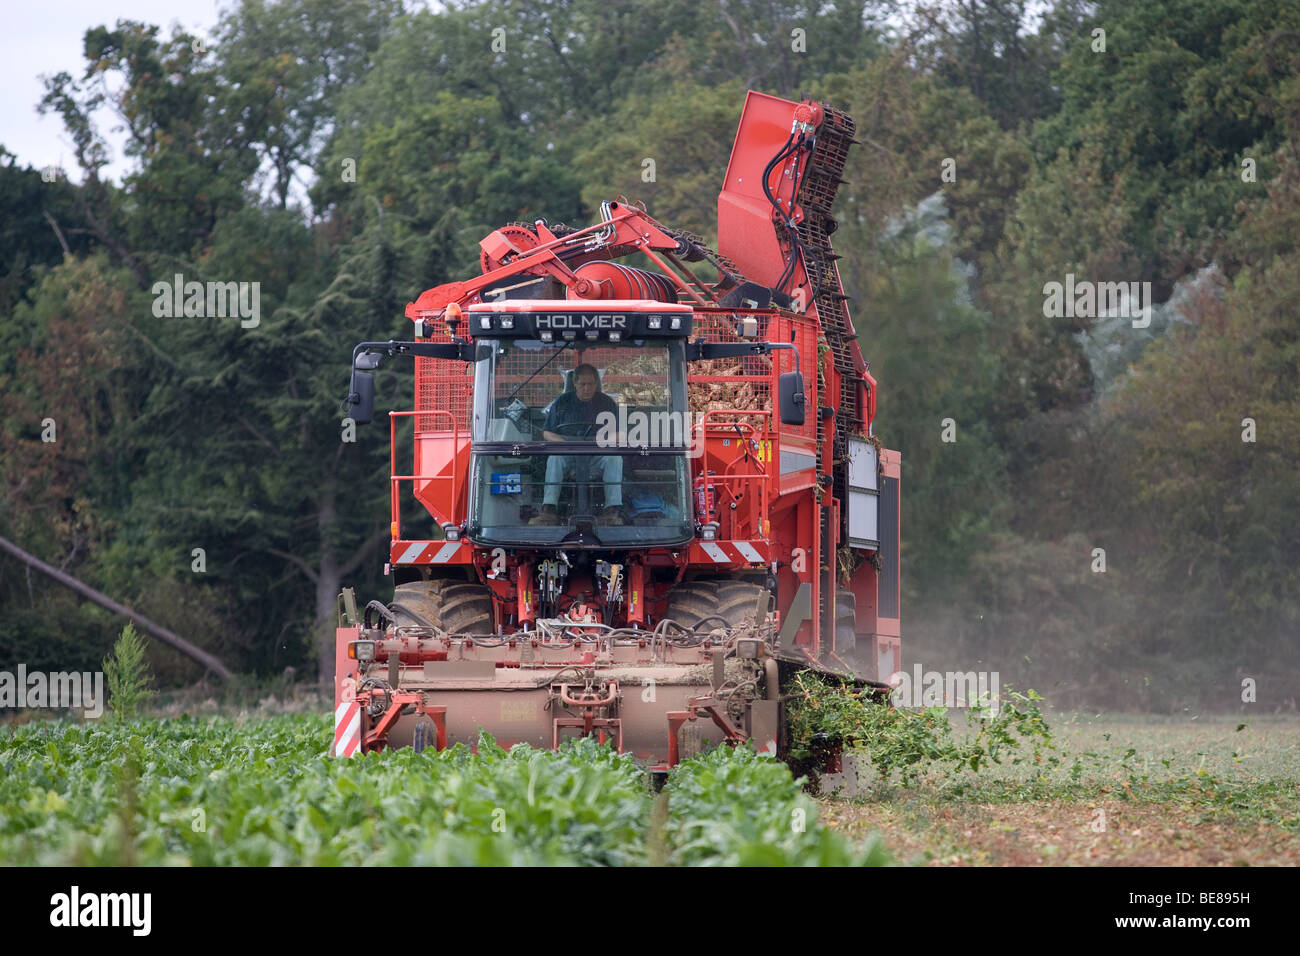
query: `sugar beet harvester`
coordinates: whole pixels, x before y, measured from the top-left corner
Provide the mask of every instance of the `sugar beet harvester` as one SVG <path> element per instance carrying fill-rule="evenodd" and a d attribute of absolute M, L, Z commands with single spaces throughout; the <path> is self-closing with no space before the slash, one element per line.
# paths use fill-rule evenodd
<path fill-rule="evenodd" d="M 476 742 L 480 727 L 502 742 L 555 748 L 566 735 L 594 735 L 657 766 L 670 766 L 708 742 L 747 742 L 775 755 L 783 749 L 781 682 L 805 667 L 880 686 L 899 668 L 899 457 L 871 436 L 877 388 L 859 349 L 828 238 L 837 226 L 830 212 L 854 130 L 852 118 L 830 106 L 748 93 L 718 204 L 718 252 L 696 236 L 667 227 L 624 200 L 602 203 L 600 222 L 581 229 L 540 221 L 502 226 L 481 241 L 481 276 L 428 289 L 405 311 L 415 327 L 412 341 L 362 342 L 354 352 L 349 414 L 359 424 L 373 416 L 374 370 L 383 355 L 411 355 L 415 362 L 415 409 L 390 413 L 392 603 L 372 601 L 360 612 L 350 589 L 341 594 L 336 651 L 336 755 L 411 744 L 418 749 Z M 428 526 L 422 535 L 403 527 L 403 502 Z M 399 444 L 413 443 L 412 468 L 398 468 Z M 616 262 L 632 255 L 646 268 Z"/>

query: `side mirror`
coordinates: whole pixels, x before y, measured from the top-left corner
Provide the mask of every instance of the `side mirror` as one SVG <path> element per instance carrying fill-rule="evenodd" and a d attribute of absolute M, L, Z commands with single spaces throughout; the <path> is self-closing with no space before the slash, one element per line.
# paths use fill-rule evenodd
<path fill-rule="evenodd" d="M 353 370 L 349 399 L 350 416 L 356 424 L 366 424 L 372 421 L 374 408 L 374 375 L 368 372 Z"/>
<path fill-rule="evenodd" d="M 781 424 L 799 426 L 805 423 L 805 400 L 804 383 L 802 373 L 797 371 L 780 374 L 778 383 L 780 414 Z"/>

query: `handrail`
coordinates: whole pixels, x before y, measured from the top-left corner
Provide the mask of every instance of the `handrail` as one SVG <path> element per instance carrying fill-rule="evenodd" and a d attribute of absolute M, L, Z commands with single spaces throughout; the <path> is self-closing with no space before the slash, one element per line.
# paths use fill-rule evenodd
<path fill-rule="evenodd" d="M 453 413 L 444 409 L 390 411 L 390 527 L 393 540 L 400 540 L 400 495 L 399 482 L 412 481 L 413 493 L 416 481 L 451 481 L 451 500 L 453 509 L 458 496 L 456 459 L 461 446 L 459 421 Z M 401 475 L 397 474 L 396 437 L 396 418 L 409 416 L 444 416 L 450 420 L 452 426 L 450 432 L 453 443 L 452 467 L 449 475 Z M 431 434 L 417 429 L 413 435 L 413 442 L 417 442 L 422 434 Z M 446 434 L 448 430 L 431 430 L 437 434 Z M 415 447 L 413 443 L 413 465 L 414 463 Z M 467 441 L 470 434 L 466 431 Z"/>
<path fill-rule="evenodd" d="M 770 420 L 772 413 L 770 409 L 716 409 L 705 411 L 697 427 L 705 428 L 706 434 L 710 424 L 723 428 L 730 426 L 749 429 L 749 434 L 739 436 L 742 441 L 776 441 L 776 435 L 770 430 Z M 765 467 L 762 472 L 748 473 L 724 473 L 716 477 L 720 483 L 741 482 L 758 482 L 758 508 L 756 533 L 758 538 L 764 538 L 763 523 L 768 514 L 769 503 L 767 481 L 769 475 Z M 745 422 L 708 421 L 711 415 L 739 415 L 762 416 L 765 420 L 760 428 Z"/>

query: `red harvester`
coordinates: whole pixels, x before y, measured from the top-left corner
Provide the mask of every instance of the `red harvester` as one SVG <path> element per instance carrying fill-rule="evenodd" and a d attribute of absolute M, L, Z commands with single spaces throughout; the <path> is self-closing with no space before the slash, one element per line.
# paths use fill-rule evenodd
<path fill-rule="evenodd" d="M 503 226 L 481 241 L 481 275 L 429 289 L 407 307 L 412 340 L 360 343 L 354 352 L 350 404 L 358 424 L 372 417 L 375 368 L 383 355 L 412 355 L 415 365 L 415 409 L 390 413 L 392 602 L 358 607 L 350 589 L 341 594 L 337 639 L 335 755 L 413 744 L 418 749 L 476 742 L 480 727 L 502 742 L 555 748 L 565 735 L 592 734 L 663 768 L 710 742 L 748 742 L 775 755 L 783 749 L 781 684 L 794 670 L 812 668 L 882 690 L 901 665 L 899 617 L 899 457 L 871 436 L 878 394 L 849 315 L 829 239 L 836 226 L 830 211 L 854 132 L 853 119 L 828 105 L 748 93 L 718 204 L 718 251 L 623 200 L 603 203 L 599 223 L 580 229 L 538 222 Z M 401 504 L 421 504 L 424 534 L 404 529 Z M 411 418 L 411 458 L 397 446 Z"/>

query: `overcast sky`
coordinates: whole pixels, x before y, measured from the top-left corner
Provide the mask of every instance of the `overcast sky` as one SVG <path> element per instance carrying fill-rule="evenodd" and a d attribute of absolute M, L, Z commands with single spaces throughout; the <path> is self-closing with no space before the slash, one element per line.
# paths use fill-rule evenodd
<path fill-rule="evenodd" d="M 18 157 L 18 164 L 42 167 L 52 164 L 63 166 L 76 179 L 72 146 L 57 115 L 38 116 L 36 106 L 45 92 L 39 75 L 67 71 L 78 79 L 84 69 L 81 38 L 89 27 L 114 24 L 118 19 L 133 19 L 161 25 L 168 36 L 173 22 L 204 37 L 210 36 L 221 10 L 230 4 L 216 0 L 55 0 L 49 3 L 4 3 L 5 26 L 0 35 L 0 144 Z M 120 150 L 121 137 L 109 132 L 110 117 L 101 111 L 100 124 L 115 148 L 115 161 L 108 173 L 118 179 L 123 169 Z"/>

